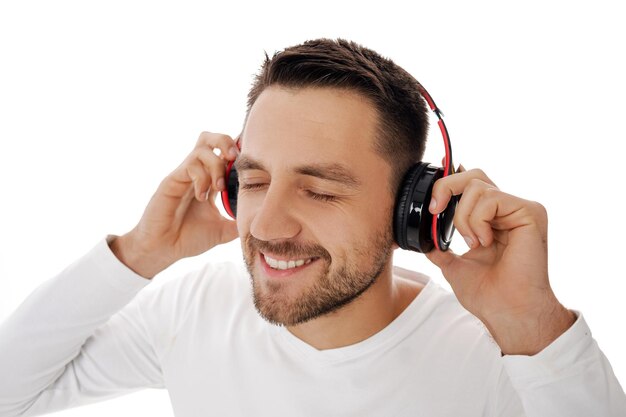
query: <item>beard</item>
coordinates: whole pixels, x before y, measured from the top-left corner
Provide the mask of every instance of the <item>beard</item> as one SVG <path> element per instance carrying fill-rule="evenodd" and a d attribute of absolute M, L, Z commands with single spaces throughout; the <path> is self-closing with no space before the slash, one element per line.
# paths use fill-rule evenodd
<path fill-rule="evenodd" d="M 321 246 L 313 243 L 299 243 L 286 241 L 278 243 L 272 243 L 254 238 L 250 233 L 242 241 L 244 259 L 251 278 L 254 304 L 260 315 L 267 321 L 275 325 L 293 326 L 336 311 L 355 300 L 373 284 L 384 269 L 392 253 L 393 240 L 391 230 L 375 233 L 361 245 L 353 244 L 352 250 L 348 252 L 348 257 L 333 259 L 327 250 Z M 272 282 L 262 282 L 255 267 L 255 260 L 261 251 L 294 259 L 318 258 L 315 262 L 324 262 L 324 269 L 313 281 L 296 296 L 289 295 L 287 288 L 290 283 Z"/>

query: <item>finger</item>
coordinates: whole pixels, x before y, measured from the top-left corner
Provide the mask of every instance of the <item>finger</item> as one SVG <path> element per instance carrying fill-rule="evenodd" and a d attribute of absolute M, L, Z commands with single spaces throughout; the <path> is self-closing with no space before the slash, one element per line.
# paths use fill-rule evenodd
<path fill-rule="evenodd" d="M 434 249 L 424 255 L 434 264 L 441 269 L 443 275 L 453 288 L 456 288 L 457 283 L 455 277 L 460 276 L 458 273 L 460 267 L 462 269 L 463 258 L 457 255 L 450 249 L 443 251 Z"/>
<path fill-rule="evenodd" d="M 199 137 L 197 142 L 196 147 L 204 147 L 208 146 L 212 151 L 219 148 L 220 156 L 228 160 L 234 160 L 240 154 L 235 141 L 230 136 L 223 134 L 207 132 L 202 132 Z"/>
<path fill-rule="evenodd" d="M 455 172 L 466 172 L 466 170 L 462 164 L 460 164 L 458 170 Z"/>
<path fill-rule="evenodd" d="M 497 214 L 499 201 L 504 197 L 505 194 L 496 189 L 489 189 L 482 193 L 476 203 L 467 220 L 470 229 L 473 234 L 477 238 L 480 245 L 487 247 L 493 242 L 494 235 L 490 221 L 494 220 Z"/>
<path fill-rule="evenodd" d="M 477 203 L 469 218 L 469 222 L 472 229 L 482 241 L 482 245 L 486 247 L 493 243 L 495 234 L 503 230 L 509 231 L 529 226 L 534 226 L 541 230 L 547 230 L 547 216 L 545 216 L 545 208 L 538 203 L 520 198 L 503 192 L 496 189 L 486 191 Z"/>
<path fill-rule="evenodd" d="M 221 219 L 220 237 L 220 241 L 225 243 L 233 240 L 238 237 L 238 231 L 236 221 L 231 220 L 227 219 Z"/>
<path fill-rule="evenodd" d="M 226 163 L 206 147 L 200 147 L 195 149 L 192 153 L 202 164 L 204 168 L 210 177 L 208 184 L 211 184 L 215 190 L 222 191 L 225 186 L 225 182 L 224 178 L 225 174 Z"/>
<path fill-rule="evenodd" d="M 434 214 L 439 213 L 444 210 L 452 196 L 462 194 L 470 181 L 477 179 L 493 186 L 495 185 L 486 175 L 481 169 L 473 169 L 472 170 L 458 173 L 441 178 L 435 182 L 432 190 L 431 199 L 431 205 L 429 208 L 430 212 Z"/>
<path fill-rule="evenodd" d="M 465 189 L 461 198 L 456 208 L 453 223 L 456 229 L 463 237 L 470 248 L 476 248 L 479 244 L 479 237 L 470 222 L 470 217 L 474 210 L 477 203 L 488 188 L 494 187 L 480 180 L 474 179 L 470 183 Z"/>
<path fill-rule="evenodd" d="M 519 227 L 534 225 L 543 231 L 547 231 L 548 224 L 546 208 L 541 204 L 535 201 L 523 199 L 500 191 L 502 197 L 498 199 L 497 210 L 495 215 L 491 222 L 491 226 L 492 230 L 501 231 L 509 231 Z"/>
<path fill-rule="evenodd" d="M 208 196 L 208 191 L 210 187 L 211 181 L 210 177 L 204 168 L 201 164 L 199 160 L 195 159 L 186 165 L 185 170 L 188 176 L 191 180 L 193 184 L 194 194 L 197 200 L 203 202 L 207 200 Z"/>

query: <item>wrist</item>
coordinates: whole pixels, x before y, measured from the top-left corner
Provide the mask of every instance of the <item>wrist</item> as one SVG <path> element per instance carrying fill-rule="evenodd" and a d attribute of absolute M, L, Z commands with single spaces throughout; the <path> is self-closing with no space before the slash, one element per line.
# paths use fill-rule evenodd
<path fill-rule="evenodd" d="M 532 356 L 542 351 L 570 328 L 576 320 L 576 315 L 555 300 L 547 307 L 538 312 L 525 314 L 520 316 L 504 318 L 496 321 L 487 326 L 494 339 L 499 346 L 503 355 L 521 355 Z"/>
<path fill-rule="evenodd" d="M 115 238 L 108 244 L 114 255 L 125 265 L 139 275 L 147 279 L 151 279 L 160 272 L 168 267 L 170 264 L 164 264 L 157 259 L 148 251 L 142 250 L 133 238 L 132 231 L 126 234 Z"/>

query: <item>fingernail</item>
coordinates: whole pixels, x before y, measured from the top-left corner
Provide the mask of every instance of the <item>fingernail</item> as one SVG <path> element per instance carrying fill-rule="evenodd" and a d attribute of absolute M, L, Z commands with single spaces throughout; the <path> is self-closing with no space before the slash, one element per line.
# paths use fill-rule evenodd
<path fill-rule="evenodd" d="M 437 203 L 435 199 L 433 198 L 431 198 L 430 207 L 429 205 L 429 210 L 433 213 L 437 206 Z"/>
<path fill-rule="evenodd" d="M 235 147 L 231 147 L 228 152 L 230 157 L 234 159 L 235 158 L 237 157 L 239 153 L 237 148 Z"/>
<path fill-rule="evenodd" d="M 210 189 L 208 190 L 204 193 L 204 200 L 207 201 L 209 197 Z"/>
<path fill-rule="evenodd" d="M 479 241 L 482 246 L 485 246 L 484 240 L 482 238 L 478 238 Z"/>
<path fill-rule="evenodd" d="M 473 243 L 474 243 L 472 238 L 470 237 L 464 237 L 464 241 L 465 240 L 467 245 L 469 245 L 467 246 L 471 248 L 473 247 Z"/>
<path fill-rule="evenodd" d="M 219 178 L 216 183 L 217 189 L 221 191 L 224 190 L 224 180 L 223 178 Z"/>

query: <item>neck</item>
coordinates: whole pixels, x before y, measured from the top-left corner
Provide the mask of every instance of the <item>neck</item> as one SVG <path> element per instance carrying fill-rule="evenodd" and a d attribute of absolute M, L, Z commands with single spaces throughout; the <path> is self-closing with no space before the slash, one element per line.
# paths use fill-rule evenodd
<path fill-rule="evenodd" d="M 371 286 L 355 300 L 336 311 L 298 325 L 287 327 L 291 333 L 308 344 L 319 350 L 330 349 L 351 345 L 367 339 L 383 329 L 399 316 L 417 295 L 421 288 L 420 284 L 401 279 L 393 279 L 391 258 L 386 267 Z"/>

